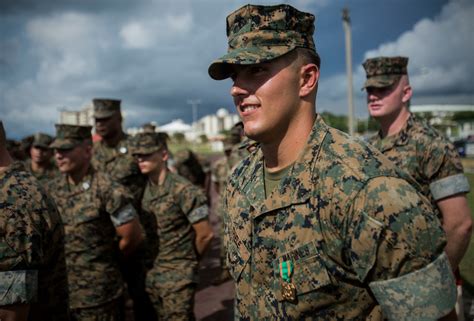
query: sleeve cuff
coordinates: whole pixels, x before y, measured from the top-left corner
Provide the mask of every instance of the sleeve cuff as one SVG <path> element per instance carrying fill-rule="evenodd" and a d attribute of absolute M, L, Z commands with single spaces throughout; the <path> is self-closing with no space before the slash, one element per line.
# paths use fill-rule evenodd
<path fill-rule="evenodd" d="M 193 224 L 196 223 L 209 216 L 209 209 L 207 205 L 204 205 L 195 209 L 188 215 L 188 219 L 192 225 Z"/>
<path fill-rule="evenodd" d="M 19 304 L 28 304 L 37 301 L 38 285 L 38 270 L 19 270 L 17 271 L 6 271 L 0 272 L 0 306 Z"/>
<path fill-rule="evenodd" d="M 110 216 L 113 224 L 116 227 L 120 226 L 129 222 L 134 219 L 137 215 L 135 208 L 130 204 L 128 204 L 115 212 L 114 214 Z"/>
<path fill-rule="evenodd" d="M 443 178 L 434 182 L 430 184 L 430 190 L 434 200 L 436 201 L 456 194 L 463 193 L 469 193 L 470 189 L 469 183 L 467 177 L 462 173 Z"/>
<path fill-rule="evenodd" d="M 369 285 L 375 297 L 382 309 L 384 316 L 390 320 L 404 321 L 415 320 L 421 321 L 436 320 L 450 312 L 454 306 L 457 297 L 454 276 L 445 253 L 443 252 L 438 258 L 423 268 L 400 277 L 388 280 L 372 282 Z"/>

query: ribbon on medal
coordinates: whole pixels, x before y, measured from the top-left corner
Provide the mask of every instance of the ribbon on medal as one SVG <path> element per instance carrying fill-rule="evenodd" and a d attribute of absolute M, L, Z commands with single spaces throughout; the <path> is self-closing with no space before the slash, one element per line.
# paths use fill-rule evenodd
<path fill-rule="evenodd" d="M 291 282 L 291 276 L 293 272 L 294 268 L 293 263 L 292 261 L 284 261 L 280 263 L 280 275 L 283 281 L 282 286 L 282 295 L 283 299 L 290 301 L 295 301 L 296 299 L 296 287 Z"/>

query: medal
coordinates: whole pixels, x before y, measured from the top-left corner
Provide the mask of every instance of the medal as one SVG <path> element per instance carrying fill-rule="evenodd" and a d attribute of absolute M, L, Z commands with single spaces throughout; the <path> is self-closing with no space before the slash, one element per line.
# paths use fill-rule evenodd
<path fill-rule="evenodd" d="M 296 300 L 296 287 L 291 283 L 283 283 L 282 285 L 282 289 L 281 293 L 283 298 L 284 299 L 291 302 Z"/>
<path fill-rule="evenodd" d="M 295 285 L 291 283 L 291 277 L 293 270 L 293 262 L 291 261 L 284 261 L 280 263 L 280 275 L 283 281 L 281 287 L 281 293 L 284 300 L 291 301 L 295 301 L 296 299 L 296 289 Z"/>
<path fill-rule="evenodd" d="M 87 190 L 91 187 L 90 186 L 89 182 L 85 182 L 82 184 L 83 190 Z"/>

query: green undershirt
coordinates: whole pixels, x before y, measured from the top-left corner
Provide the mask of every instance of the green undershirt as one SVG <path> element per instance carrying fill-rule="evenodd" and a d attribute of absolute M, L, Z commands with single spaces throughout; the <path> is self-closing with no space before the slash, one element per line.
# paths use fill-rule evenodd
<path fill-rule="evenodd" d="M 270 195 L 273 190 L 277 188 L 282 178 L 286 176 L 293 164 L 290 164 L 290 165 L 282 169 L 275 172 L 269 172 L 267 168 L 264 165 L 264 178 L 265 196 L 266 198 Z"/>

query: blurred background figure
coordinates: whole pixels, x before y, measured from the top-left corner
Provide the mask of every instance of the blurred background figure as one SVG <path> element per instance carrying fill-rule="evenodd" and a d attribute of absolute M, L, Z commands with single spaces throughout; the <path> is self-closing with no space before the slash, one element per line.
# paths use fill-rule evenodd
<path fill-rule="evenodd" d="M 25 164 L 27 169 L 42 183 L 46 183 L 50 180 L 59 175 L 59 171 L 57 168 L 53 159 L 53 150 L 49 148 L 49 146 L 53 140 L 52 136 L 42 133 L 37 133 L 33 136 L 33 140 L 29 149 L 30 159 L 26 160 Z"/>
<path fill-rule="evenodd" d="M 157 133 L 141 133 L 134 136 L 134 145 L 132 151 L 137 161 L 141 172 L 148 177 L 141 205 L 143 212 L 152 215 L 156 218 L 156 230 L 151 230 L 149 225 L 144 226 L 150 239 L 156 239 L 157 256 L 151 269 L 147 275 L 147 291 L 150 295 L 160 320 L 194 320 L 194 298 L 198 281 L 198 271 L 199 261 L 208 247 L 213 237 L 213 233 L 208 219 L 209 213 L 206 197 L 201 189 L 184 178 L 170 171 L 167 166 L 168 152 L 166 141 Z"/>

